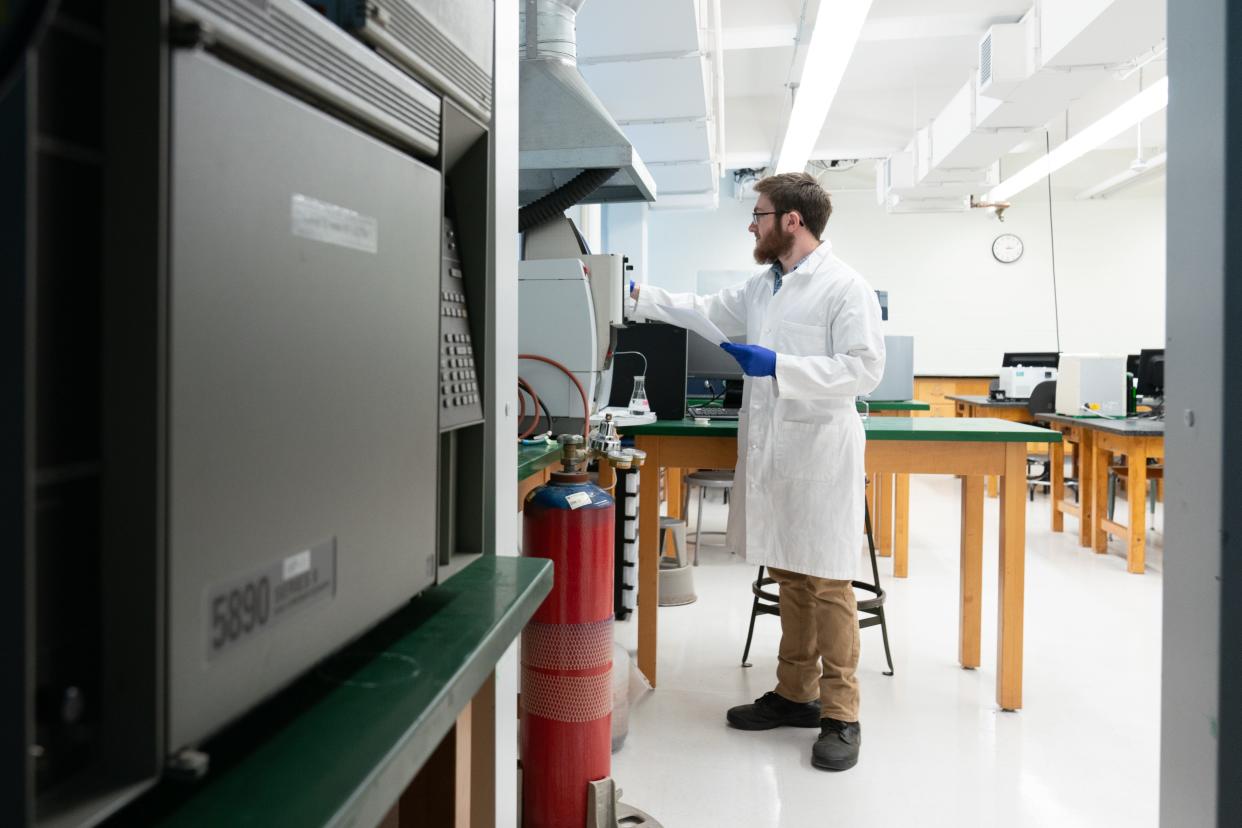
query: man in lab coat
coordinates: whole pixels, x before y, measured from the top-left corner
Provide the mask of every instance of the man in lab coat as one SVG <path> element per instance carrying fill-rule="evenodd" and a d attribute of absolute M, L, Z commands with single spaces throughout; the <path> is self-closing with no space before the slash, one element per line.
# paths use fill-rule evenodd
<path fill-rule="evenodd" d="M 821 236 L 831 212 L 830 198 L 811 175 L 788 173 L 761 179 L 749 230 L 755 237 L 755 262 L 768 266 L 745 283 L 709 296 L 671 293 L 647 284 L 632 290 L 637 317 L 671 322 L 666 308 L 697 309 L 729 337 L 745 334 L 748 344 L 723 343 L 746 374 L 729 529 L 730 546 L 744 551 L 748 562 L 764 565 L 780 587 L 781 636 L 776 688 L 751 704 L 734 707 L 726 714 L 729 725 L 746 730 L 764 730 L 782 726 L 821 728 L 811 756 L 815 767 L 843 771 L 857 764 L 860 745 L 859 690 L 855 674 L 859 656 L 859 629 L 853 580 L 862 544 L 864 513 L 864 433 L 854 399 L 873 390 L 881 379 L 885 356 L 878 301 L 867 281 L 834 255 Z"/>

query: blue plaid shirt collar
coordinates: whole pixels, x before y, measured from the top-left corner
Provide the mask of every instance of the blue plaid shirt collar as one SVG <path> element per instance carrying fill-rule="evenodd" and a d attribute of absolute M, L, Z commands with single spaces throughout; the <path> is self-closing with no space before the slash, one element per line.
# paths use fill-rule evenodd
<path fill-rule="evenodd" d="M 827 241 L 823 241 L 818 247 L 798 262 L 790 272 L 796 271 L 813 258 L 819 259 L 823 255 L 831 248 Z M 783 279 L 785 275 L 783 268 L 778 259 L 771 267 L 771 271 L 773 275 L 773 296 L 779 291 L 783 283 Z"/>

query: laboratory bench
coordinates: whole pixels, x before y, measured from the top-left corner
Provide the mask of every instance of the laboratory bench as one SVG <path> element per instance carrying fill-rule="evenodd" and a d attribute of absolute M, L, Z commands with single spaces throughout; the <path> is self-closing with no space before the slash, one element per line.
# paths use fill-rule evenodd
<path fill-rule="evenodd" d="M 959 664 L 966 669 L 977 668 L 981 662 L 983 534 L 983 475 L 1000 477 L 1001 517 L 998 526 L 999 544 L 996 701 L 1001 709 L 1016 710 L 1022 706 L 1024 576 L 1025 562 L 1026 448 L 1027 442 L 1056 443 L 1062 436 L 1056 431 L 998 419 L 898 417 L 868 417 L 863 422 L 867 439 L 866 468 L 868 475 L 944 474 L 961 476 L 961 570 L 959 600 Z M 685 418 L 623 429 L 647 455 L 639 490 L 639 595 L 658 594 L 658 536 L 659 514 L 658 478 L 661 468 L 734 468 L 737 452 L 737 421 L 717 421 L 701 424 Z M 638 610 L 638 665 L 653 686 L 657 685 L 657 602 L 640 599 Z M 894 548 L 894 569 L 906 565 L 904 549 Z"/>
<path fill-rule="evenodd" d="M 525 498 L 530 491 L 547 482 L 552 471 L 557 470 L 560 458 L 560 444 L 544 442 L 540 444 L 518 446 L 518 511 L 522 510 Z"/>
<path fill-rule="evenodd" d="M 949 398 L 954 395 L 987 395 L 991 382 L 997 379 L 995 375 L 982 377 L 952 376 L 915 376 L 914 381 L 914 396 L 929 403 L 931 407 L 931 417 L 953 417 L 955 412 L 955 401 Z"/>
<path fill-rule="evenodd" d="M 1035 419 L 1029 410 L 1028 400 L 994 400 L 985 395 L 950 395 L 945 398 L 952 401 L 956 404 L 955 414 L 959 417 L 989 417 L 1024 423 L 1035 423 Z M 987 498 L 996 498 L 998 493 L 998 479 L 990 475 L 985 482 Z M 1033 452 L 1043 451 L 1047 447 L 1042 445 L 1032 445 L 1027 448 Z"/>
<path fill-rule="evenodd" d="M 1147 521 L 1144 496 L 1148 481 L 1148 459 L 1164 460 L 1164 421 L 1156 418 L 1136 417 L 1121 419 L 1048 413 L 1039 415 L 1037 419 L 1062 434 L 1063 442 L 1076 445 L 1078 474 L 1078 501 L 1071 501 L 1065 495 L 1063 444 L 1053 444 L 1050 456 L 1051 480 L 1051 527 L 1053 532 L 1063 532 L 1064 514 L 1079 517 L 1079 541 L 1081 546 L 1103 553 L 1107 551 L 1108 535 L 1114 535 L 1126 539 L 1127 571 L 1136 574 L 1144 574 Z M 1119 455 L 1127 457 L 1125 476 L 1129 512 L 1128 523 L 1122 524 L 1107 518 L 1108 473 L 1114 457 Z"/>
<path fill-rule="evenodd" d="M 882 557 L 895 557 L 894 577 L 905 578 L 908 574 L 907 566 L 909 497 L 908 474 L 877 474 L 868 476 L 866 496 L 871 509 L 877 554 Z M 914 416 L 915 412 L 928 412 L 931 408 L 929 403 L 919 400 L 872 400 L 857 402 L 858 412 L 878 416 Z M 668 475 L 669 494 L 667 499 L 670 517 L 681 517 L 681 493 L 684 475 L 694 469 L 682 469 Z M 688 400 L 687 405 L 702 405 L 711 407 L 706 397 L 701 400 Z"/>
<path fill-rule="evenodd" d="M 495 705 L 513 702 L 496 696 L 493 670 L 552 587 L 552 563 L 539 559 L 486 555 L 446 582 L 428 589 L 369 632 L 201 748 L 210 756 L 210 770 L 201 781 L 163 781 L 112 818 L 110 824 L 167 826 L 276 825 L 318 826 L 395 824 L 396 811 L 404 824 L 481 826 L 495 823 Z"/>

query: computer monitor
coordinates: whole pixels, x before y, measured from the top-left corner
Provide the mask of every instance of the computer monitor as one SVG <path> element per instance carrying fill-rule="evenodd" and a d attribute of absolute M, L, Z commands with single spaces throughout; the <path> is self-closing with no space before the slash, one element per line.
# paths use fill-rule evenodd
<path fill-rule="evenodd" d="M 736 359 L 723 349 L 693 332 L 688 332 L 687 366 L 688 384 L 695 389 L 693 393 L 702 393 L 704 380 L 711 383 L 719 390 L 719 380 L 742 380 L 744 375 Z M 733 342 L 745 343 L 745 337 L 732 337 Z"/>
<path fill-rule="evenodd" d="M 1004 352 L 1001 367 L 1015 367 L 1019 366 L 1032 367 L 1057 368 L 1060 356 L 1058 352 Z"/>
<path fill-rule="evenodd" d="M 1164 363 L 1165 353 L 1163 349 L 1143 349 L 1140 354 L 1138 370 L 1138 392 L 1140 396 L 1149 397 L 1164 397 Z"/>

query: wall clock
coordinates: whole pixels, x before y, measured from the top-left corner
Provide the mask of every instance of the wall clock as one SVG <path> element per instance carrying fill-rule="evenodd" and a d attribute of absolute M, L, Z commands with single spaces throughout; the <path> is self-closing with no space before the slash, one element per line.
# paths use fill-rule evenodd
<path fill-rule="evenodd" d="M 1016 235 L 1008 233 L 997 236 L 992 243 L 992 254 L 998 262 L 1008 264 L 1016 262 L 1022 255 L 1024 251 L 1023 241 Z"/>

